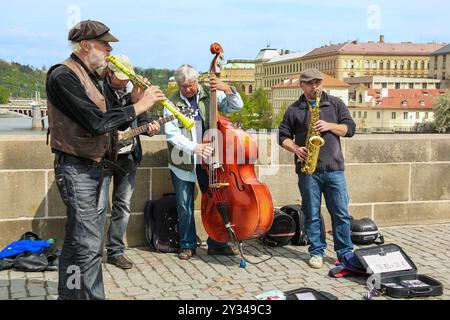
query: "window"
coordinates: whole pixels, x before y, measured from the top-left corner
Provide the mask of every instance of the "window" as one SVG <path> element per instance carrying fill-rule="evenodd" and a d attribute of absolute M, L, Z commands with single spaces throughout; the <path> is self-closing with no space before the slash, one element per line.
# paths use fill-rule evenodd
<path fill-rule="evenodd" d="M 380 119 L 381 117 L 381 112 L 377 112 L 377 119 Z"/>
<path fill-rule="evenodd" d="M 416 119 L 419 119 L 420 115 L 419 112 L 416 112 Z"/>
<path fill-rule="evenodd" d="M 401 84 L 399 83 L 395 83 L 395 89 L 400 89 Z"/>
<path fill-rule="evenodd" d="M 367 112 L 365 110 L 364 115 L 364 119 L 368 118 L 367 117 Z"/>
<path fill-rule="evenodd" d="M 403 100 L 402 103 L 402 107 L 407 107 L 408 106 L 408 102 L 405 100 Z"/>
<path fill-rule="evenodd" d="M 395 120 L 396 118 L 396 112 L 392 112 L 391 117 L 391 119 Z"/>
<path fill-rule="evenodd" d="M 384 62 L 382 61 L 380 61 L 380 68 L 379 66 L 380 70 L 382 70 L 384 69 Z"/>
<path fill-rule="evenodd" d="M 382 88 L 387 88 L 387 83 L 382 83 Z"/>
<path fill-rule="evenodd" d="M 428 89 L 428 87 L 427 83 L 422 83 L 422 89 Z"/>
<path fill-rule="evenodd" d="M 353 118 L 356 118 L 356 111 L 353 111 Z"/>
<path fill-rule="evenodd" d="M 361 118 L 361 113 L 362 115 L 361 111 L 358 111 L 358 118 Z"/>
<path fill-rule="evenodd" d="M 422 100 L 419 101 L 420 106 L 424 107 L 425 106 L 425 102 Z"/>
<path fill-rule="evenodd" d="M 424 119 L 428 119 L 429 117 L 429 113 L 427 112 L 425 112 L 425 116 Z"/>
<path fill-rule="evenodd" d="M 414 83 L 409 83 L 409 89 L 414 89 Z"/>
<path fill-rule="evenodd" d="M 253 92 L 253 86 L 251 85 L 249 85 L 249 93 L 252 94 Z"/>
<path fill-rule="evenodd" d="M 403 119 L 407 120 L 408 118 L 408 112 L 403 112 Z"/>
<path fill-rule="evenodd" d="M 363 98 L 362 94 L 359 94 L 359 103 L 363 103 Z"/>

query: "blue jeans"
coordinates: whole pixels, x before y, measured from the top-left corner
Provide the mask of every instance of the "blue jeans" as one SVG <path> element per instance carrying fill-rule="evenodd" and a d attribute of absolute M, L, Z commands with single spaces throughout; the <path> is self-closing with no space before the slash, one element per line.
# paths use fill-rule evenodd
<path fill-rule="evenodd" d="M 61 254 L 59 258 L 59 266 L 58 299 L 65 300 L 105 300 L 102 272 L 102 227 L 100 223 L 100 217 L 97 210 L 98 199 L 102 181 L 103 168 L 87 160 L 66 156 L 57 153 L 54 164 L 55 179 L 59 192 L 66 207 L 67 222 L 65 228 L 65 236 Z"/>
<path fill-rule="evenodd" d="M 322 193 L 324 196 L 326 205 L 331 217 L 334 244 L 334 248 L 339 260 L 345 253 L 353 251 L 353 246 L 350 235 L 350 216 L 348 210 L 349 199 L 347 189 L 345 175 L 343 171 L 329 171 L 325 172 L 316 172 L 311 176 L 300 173 L 298 183 L 302 199 L 302 207 L 305 214 L 305 220 L 306 232 L 311 244 L 309 248 L 309 252 L 311 256 L 324 256 L 324 252 L 327 247 L 323 223 L 320 217 L 321 211 L 321 205 Z"/>
<path fill-rule="evenodd" d="M 180 180 L 171 170 L 172 181 L 176 196 L 177 210 L 179 221 L 180 249 L 195 249 L 197 245 L 197 239 L 195 223 L 194 210 L 195 182 Z M 216 249 L 226 247 L 228 243 L 223 243 L 217 242 L 208 237 L 207 241 L 208 247 Z M 199 179 L 199 180 L 200 185 L 205 182 Z"/>
<path fill-rule="evenodd" d="M 109 227 L 105 246 L 107 250 L 108 257 L 123 255 L 125 250 L 125 245 L 123 239 L 128 225 L 131 208 L 131 199 L 134 191 L 137 166 L 131 155 L 125 156 L 119 156 L 118 165 L 128 173 L 127 175 L 109 170 L 105 174 L 99 199 L 98 212 L 102 218 L 101 225 L 103 226 L 108 208 L 109 200 L 109 187 L 112 179 L 113 181 L 112 206 L 111 215 L 111 219 Z"/>

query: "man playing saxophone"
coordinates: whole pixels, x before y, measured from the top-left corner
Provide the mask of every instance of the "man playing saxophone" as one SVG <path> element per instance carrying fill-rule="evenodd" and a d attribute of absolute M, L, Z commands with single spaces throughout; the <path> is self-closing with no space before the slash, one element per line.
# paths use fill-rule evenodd
<path fill-rule="evenodd" d="M 302 200 L 302 208 L 305 214 L 305 223 L 307 235 L 310 241 L 309 253 L 310 257 L 309 263 L 310 267 L 318 269 L 322 267 L 325 250 L 327 248 L 325 230 L 321 216 L 321 204 L 322 194 L 324 195 L 326 206 L 330 214 L 332 224 L 334 248 L 339 260 L 347 253 L 352 251 L 353 247 L 350 236 L 350 216 L 348 210 L 349 201 L 344 170 L 344 160 L 340 145 L 340 137 L 352 137 L 355 132 L 356 126 L 344 102 L 338 98 L 323 92 L 323 75 L 316 69 L 307 69 L 300 74 L 300 86 L 304 92 L 297 101 L 288 108 L 279 127 L 279 144 L 287 150 L 295 154 L 296 172 L 298 176 L 298 183 Z M 323 140 L 318 147 L 307 146 L 311 136 L 315 138 L 320 136 Z M 315 152 L 316 157 L 310 153 Z M 309 162 L 308 166 L 304 165 Z"/>

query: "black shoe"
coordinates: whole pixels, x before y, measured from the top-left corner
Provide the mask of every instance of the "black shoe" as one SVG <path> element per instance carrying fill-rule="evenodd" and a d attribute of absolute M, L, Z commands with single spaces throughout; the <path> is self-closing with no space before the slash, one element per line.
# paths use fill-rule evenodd
<path fill-rule="evenodd" d="M 119 256 L 108 257 L 107 259 L 107 263 L 115 265 L 117 267 L 125 270 L 126 269 L 130 269 L 133 267 L 133 263 L 129 260 L 123 255 L 117 255 Z"/>
<path fill-rule="evenodd" d="M 207 252 L 208 254 L 209 255 L 220 255 L 233 256 L 238 254 L 229 246 L 226 247 L 222 248 L 208 248 Z"/>
<path fill-rule="evenodd" d="M 194 254 L 195 256 L 195 249 L 180 249 L 179 253 L 178 255 L 179 259 L 184 260 L 189 260 Z"/>

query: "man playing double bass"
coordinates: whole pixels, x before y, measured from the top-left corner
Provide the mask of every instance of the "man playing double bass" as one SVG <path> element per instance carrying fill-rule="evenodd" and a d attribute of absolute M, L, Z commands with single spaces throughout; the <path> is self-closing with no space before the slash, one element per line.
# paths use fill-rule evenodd
<path fill-rule="evenodd" d="M 234 87 L 231 87 L 213 75 L 210 79 L 210 87 L 198 83 L 199 75 L 195 68 L 189 65 L 183 65 L 175 71 L 174 77 L 179 87 L 178 91 L 169 98 L 177 107 L 182 109 L 188 107 L 192 108 L 195 112 L 195 126 L 189 131 L 176 120 L 165 124 L 165 130 L 169 152 L 169 166 L 176 197 L 179 220 L 180 247 L 179 258 L 187 261 L 195 254 L 197 244 L 194 214 L 194 200 L 195 182 L 198 181 L 201 192 L 206 192 L 208 185 L 208 175 L 201 167 L 201 158 L 206 159 L 212 155 L 213 150 L 208 143 L 202 143 L 203 136 L 209 126 L 210 89 L 217 90 L 218 105 L 219 111 L 226 113 L 236 112 L 242 109 L 243 102 L 239 94 Z M 235 253 L 227 243 L 220 243 L 208 238 L 208 255 L 234 255 Z M 170 111 L 164 109 L 165 116 L 170 115 Z"/>

